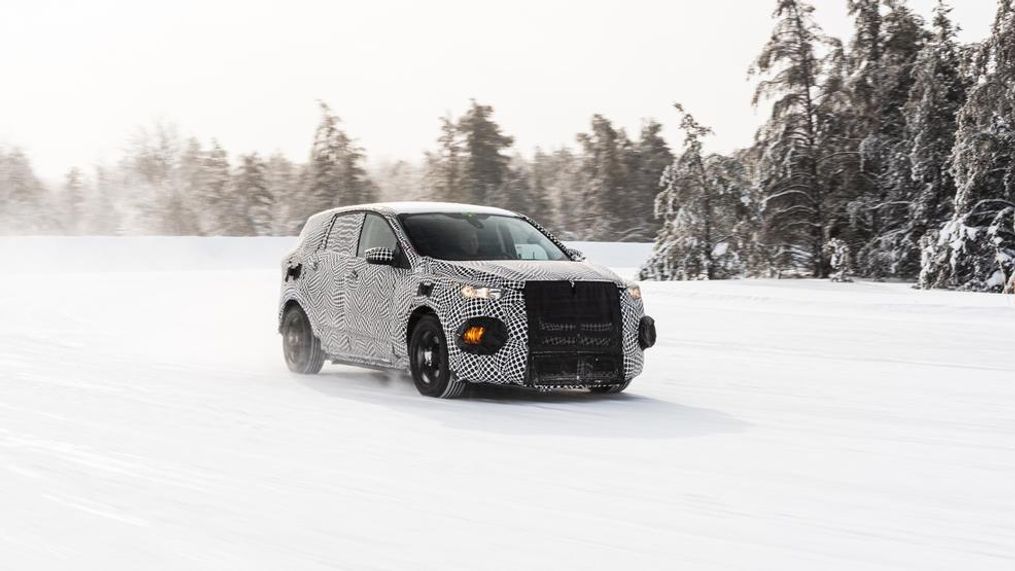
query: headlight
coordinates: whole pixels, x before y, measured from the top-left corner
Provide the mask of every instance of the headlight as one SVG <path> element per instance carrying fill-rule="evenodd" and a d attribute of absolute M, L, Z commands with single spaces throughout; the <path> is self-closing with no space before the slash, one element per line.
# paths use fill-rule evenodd
<path fill-rule="evenodd" d="M 495 288 L 480 286 L 465 285 L 461 288 L 460 292 L 462 296 L 468 299 L 486 299 L 497 300 L 501 298 L 502 294 L 502 290 L 499 288 Z"/>
<path fill-rule="evenodd" d="M 627 287 L 628 292 L 633 299 L 640 300 L 642 297 L 640 286 L 632 284 Z"/>

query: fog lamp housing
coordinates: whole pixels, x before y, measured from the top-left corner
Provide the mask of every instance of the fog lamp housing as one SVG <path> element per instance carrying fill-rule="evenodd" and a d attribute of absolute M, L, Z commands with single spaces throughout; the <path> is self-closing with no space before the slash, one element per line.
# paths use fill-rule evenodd
<path fill-rule="evenodd" d="M 481 355 L 491 355 L 497 352 L 506 342 L 508 338 L 508 331 L 503 322 L 498 319 L 490 317 L 476 317 L 466 320 L 458 329 L 455 336 L 456 346 L 464 352 Z"/>

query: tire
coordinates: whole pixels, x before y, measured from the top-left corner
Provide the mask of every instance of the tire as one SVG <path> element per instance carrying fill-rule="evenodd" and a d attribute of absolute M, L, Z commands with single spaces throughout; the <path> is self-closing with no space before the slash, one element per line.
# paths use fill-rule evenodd
<path fill-rule="evenodd" d="M 308 318 L 305 313 L 299 306 L 293 305 L 287 309 L 283 317 L 281 331 L 283 339 L 283 352 L 287 366 L 293 372 L 300 374 L 317 374 L 321 369 L 325 360 L 326 356 L 320 345 L 320 341 L 313 333 Z"/>
<path fill-rule="evenodd" d="M 599 386 L 594 386 L 589 388 L 590 392 L 602 394 L 614 394 L 622 392 L 628 387 L 631 381 L 629 380 L 619 384 Z"/>
<path fill-rule="evenodd" d="M 462 395 L 467 383 L 454 379 L 449 367 L 447 345 L 445 334 L 437 318 L 431 315 L 425 315 L 418 320 L 412 332 L 408 349 L 411 376 L 417 389 L 422 395 L 438 398 L 456 398 Z"/>

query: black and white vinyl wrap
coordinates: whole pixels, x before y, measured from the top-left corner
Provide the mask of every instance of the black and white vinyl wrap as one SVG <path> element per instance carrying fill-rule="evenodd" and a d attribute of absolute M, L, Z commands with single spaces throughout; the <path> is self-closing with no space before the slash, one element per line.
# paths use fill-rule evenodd
<path fill-rule="evenodd" d="M 500 319 L 509 330 L 506 344 L 490 356 L 463 352 L 453 341 L 448 343 L 449 365 L 456 378 L 466 382 L 523 385 L 527 383 L 528 337 L 524 289 L 526 281 L 589 281 L 614 283 L 618 288 L 621 307 L 624 381 L 629 381 L 642 372 L 644 356 L 638 341 L 638 324 L 644 313 L 642 301 L 632 296 L 625 281 L 605 267 L 583 261 L 496 261 L 450 262 L 417 255 L 396 216 L 403 213 L 465 212 L 514 216 L 527 220 L 564 250 L 566 246 L 529 218 L 506 210 L 470 205 L 422 202 L 418 203 L 381 203 L 332 209 L 312 216 L 305 225 L 296 248 L 283 260 L 279 321 L 289 304 L 298 304 L 308 316 L 312 328 L 331 361 L 377 367 L 408 369 L 407 346 L 409 323 L 420 315 L 431 312 L 437 316 L 449 341 L 468 318 L 485 316 Z M 366 216 L 381 216 L 390 226 L 407 267 L 369 263 L 356 255 L 359 235 Z M 501 289 L 500 299 L 469 299 L 461 296 L 462 285 L 484 286 Z M 585 386 L 579 383 L 559 386 Z"/>

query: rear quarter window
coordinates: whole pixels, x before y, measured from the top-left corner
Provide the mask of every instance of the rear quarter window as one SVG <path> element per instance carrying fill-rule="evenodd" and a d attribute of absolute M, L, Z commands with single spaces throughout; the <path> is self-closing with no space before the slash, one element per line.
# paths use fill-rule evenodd
<path fill-rule="evenodd" d="M 332 225 L 323 247 L 325 251 L 351 256 L 355 255 L 360 230 L 364 217 L 364 212 L 339 214 Z"/>
<path fill-rule="evenodd" d="M 322 217 L 312 217 L 304 226 L 299 237 L 299 248 L 304 252 L 312 252 L 320 248 L 330 228 L 334 216 L 326 216 Z"/>

